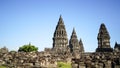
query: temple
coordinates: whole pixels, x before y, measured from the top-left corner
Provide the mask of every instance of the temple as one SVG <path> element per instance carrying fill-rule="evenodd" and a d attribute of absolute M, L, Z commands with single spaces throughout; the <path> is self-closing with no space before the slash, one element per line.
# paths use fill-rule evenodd
<path fill-rule="evenodd" d="M 84 52 L 84 49 L 82 41 L 80 39 L 80 42 L 78 41 L 75 29 L 74 27 L 72 33 L 70 40 L 69 39 L 69 43 L 68 45 L 68 41 L 66 29 L 64 23 L 64 22 L 61 15 L 60 14 L 59 20 L 54 33 L 53 40 L 53 48 L 52 48 L 54 52 L 59 53 L 67 53 L 65 52 L 77 53 Z"/>
<path fill-rule="evenodd" d="M 107 29 L 103 23 L 102 23 L 100 27 L 99 32 L 97 37 L 98 41 L 98 49 L 97 47 L 96 52 L 112 52 L 113 50 L 110 45 L 110 36 L 107 30 Z"/>
<path fill-rule="evenodd" d="M 73 53 L 77 53 L 81 52 L 81 50 L 79 42 L 77 38 L 76 32 L 74 27 L 72 33 L 69 43 L 70 51 Z"/>
<path fill-rule="evenodd" d="M 53 50 L 58 53 L 58 52 L 61 53 L 66 52 L 68 47 L 68 42 L 67 33 L 65 27 L 64 22 L 61 15 L 60 16 L 60 17 L 57 25 L 54 33 L 53 42 Z"/>
<path fill-rule="evenodd" d="M 84 53 L 84 48 L 83 43 L 81 38 L 79 42 L 80 48 L 80 52 Z"/>
<path fill-rule="evenodd" d="M 116 52 L 120 52 L 120 43 L 119 45 L 116 41 L 114 48 L 115 53 Z"/>

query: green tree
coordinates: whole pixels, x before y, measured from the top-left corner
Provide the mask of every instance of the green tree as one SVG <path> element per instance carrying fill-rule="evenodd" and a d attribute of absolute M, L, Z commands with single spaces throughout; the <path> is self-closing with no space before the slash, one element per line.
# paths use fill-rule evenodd
<path fill-rule="evenodd" d="M 31 52 L 36 51 L 34 52 L 38 51 L 38 47 L 36 47 L 33 45 L 30 44 L 30 43 L 26 45 L 23 45 L 21 48 L 20 46 L 18 51 L 21 52 Z"/>

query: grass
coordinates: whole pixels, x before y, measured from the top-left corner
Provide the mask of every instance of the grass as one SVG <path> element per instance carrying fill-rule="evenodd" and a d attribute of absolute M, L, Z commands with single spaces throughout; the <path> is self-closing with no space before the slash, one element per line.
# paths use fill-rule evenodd
<path fill-rule="evenodd" d="M 58 61 L 58 66 L 57 64 L 58 68 L 72 68 L 71 65 L 71 63 L 59 62 Z"/>
<path fill-rule="evenodd" d="M 0 66 L 0 68 L 7 68 L 4 66 Z"/>

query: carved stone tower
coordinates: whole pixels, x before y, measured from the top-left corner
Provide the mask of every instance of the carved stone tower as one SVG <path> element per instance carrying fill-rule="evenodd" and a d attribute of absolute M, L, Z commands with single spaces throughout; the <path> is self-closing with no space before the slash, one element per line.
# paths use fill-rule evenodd
<path fill-rule="evenodd" d="M 79 53 L 80 51 L 80 47 L 77 37 L 75 30 L 74 28 L 69 42 L 70 51 L 74 53 Z"/>
<path fill-rule="evenodd" d="M 59 53 L 66 52 L 67 51 L 68 43 L 67 33 L 65 27 L 64 22 L 61 16 L 61 14 L 57 25 L 54 33 L 53 42 L 53 50 L 57 51 L 55 52 L 61 52 Z"/>
<path fill-rule="evenodd" d="M 97 47 L 96 52 L 112 52 L 113 50 L 110 46 L 110 37 L 108 32 L 104 24 L 102 23 L 100 27 L 97 39 L 98 39 L 98 49 Z"/>
<path fill-rule="evenodd" d="M 84 48 L 81 38 L 79 42 L 80 48 L 80 52 L 84 52 Z"/>
<path fill-rule="evenodd" d="M 116 52 L 120 52 L 120 43 L 119 45 L 116 41 L 114 48 L 115 53 Z"/>

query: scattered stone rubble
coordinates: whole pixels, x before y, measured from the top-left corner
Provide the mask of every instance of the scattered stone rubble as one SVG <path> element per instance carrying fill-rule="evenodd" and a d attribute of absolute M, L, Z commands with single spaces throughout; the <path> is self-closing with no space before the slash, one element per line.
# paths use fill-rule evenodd
<path fill-rule="evenodd" d="M 95 52 L 93 53 L 88 53 L 84 54 L 78 59 L 74 58 L 73 60 L 72 58 L 72 68 L 120 68 L 120 52 L 103 52 L 105 53 L 101 52 Z"/>
<path fill-rule="evenodd" d="M 0 53 L 0 65 L 4 65 L 10 68 L 32 68 L 30 67 L 35 68 L 50 68 L 48 67 L 53 68 L 57 68 L 57 62 L 60 61 L 67 62 L 71 62 L 71 58 L 68 57 L 70 56 L 64 55 L 60 55 L 56 54 L 52 55 L 53 54 L 49 54 L 46 52 L 8 52 L 4 53 Z"/>
<path fill-rule="evenodd" d="M 91 52 L 86 53 L 88 52 L 83 53 L 76 55 L 73 56 L 73 55 L 69 53 L 63 54 L 59 54 L 52 52 L 47 52 L 50 50 L 46 51 L 48 50 L 41 52 L 17 52 L 13 51 L 9 52 L 6 51 L 6 54 L 5 51 L 1 52 L 0 53 L 0 66 L 3 65 L 7 66 L 9 68 L 57 68 L 57 62 L 61 61 L 64 62 L 72 63 L 71 66 L 72 64 L 72 68 L 120 68 L 120 52 L 97 52 L 89 53 Z M 77 56 L 79 55 L 79 57 Z"/>

